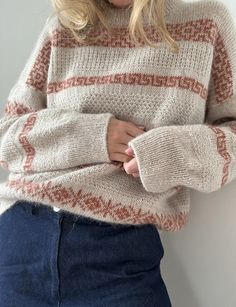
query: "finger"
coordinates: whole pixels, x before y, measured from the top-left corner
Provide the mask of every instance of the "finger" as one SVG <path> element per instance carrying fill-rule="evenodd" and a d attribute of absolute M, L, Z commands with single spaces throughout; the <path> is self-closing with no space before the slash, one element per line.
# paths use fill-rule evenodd
<path fill-rule="evenodd" d="M 130 156 L 134 156 L 134 152 L 132 148 L 130 147 L 128 147 L 125 151 L 125 153 L 129 155 Z"/>
<path fill-rule="evenodd" d="M 144 130 L 139 128 L 135 125 L 131 124 L 133 125 L 127 125 L 127 129 L 126 130 L 127 134 L 133 137 L 135 137 L 141 134 L 145 133 L 145 131 Z"/>
<path fill-rule="evenodd" d="M 135 177 L 140 177 L 139 173 L 132 173 L 132 176 Z"/>
<path fill-rule="evenodd" d="M 116 143 L 114 146 L 114 153 L 117 152 L 117 153 L 121 153 L 125 154 L 125 151 L 128 147 L 128 145 L 124 143 Z"/>
<path fill-rule="evenodd" d="M 126 172 L 129 174 L 140 171 L 138 170 L 138 166 L 135 158 L 132 159 L 132 160 L 127 163 L 125 163 L 123 164 Z"/>
<path fill-rule="evenodd" d="M 120 143 L 118 143 L 126 146 L 126 148 L 127 148 L 129 141 L 133 140 L 136 135 L 135 136 L 131 136 L 127 131 L 123 134 L 122 135 L 120 139 Z"/>
<path fill-rule="evenodd" d="M 117 161 L 124 162 L 122 163 L 127 163 L 133 159 L 133 158 L 127 155 L 128 154 L 119 153 L 121 152 L 116 152 L 112 154 L 112 160 Z"/>
<path fill-rule="evenodd" d="M 126 144 L 116 144 L 116 146 L 114 148 L 115 152 L 113 153 L 116 153 L 125 154 L 131 157 L 135 156 L 134 155 L 133 151 L 131 147 L 127 147 L 129 146 Z M 125 151 L 130 150 L 127 152 Z M 130 151 L 130 155 L 129 153 Z M 127 161 L 129 161 L 128 159 Z M 124 160 L 123 162 L 125 162 Z"/>
<path fill-rule="evenodd" d="M 126 122 L 126 124 L 123 132 L 125 133 L 120 134 L 119 139 L 119 143 L 121 144 L 125 144 L 127 145 L 129 141 L 130 141 L 135 137 L 141 134 L 146 132 L 144 126 L 137 126 L 134 124 L 130 122 Z"/>

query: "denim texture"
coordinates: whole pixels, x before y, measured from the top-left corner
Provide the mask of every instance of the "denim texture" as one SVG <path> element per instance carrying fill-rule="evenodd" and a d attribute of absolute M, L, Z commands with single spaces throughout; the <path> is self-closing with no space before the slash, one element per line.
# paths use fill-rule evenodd
<path fill-rule="evenodd" d="M 158 231 L 153 224 L 141 225 L 130 225 L 112 224 L 79 216 L 63 211 L 56 212 L 50 207 L 37 203 L 19 200 L 0 216 L 0 307 L 126 307 L 171 307 L 170 299 L 160 269 L 160 264 L 164 251 Z"/>

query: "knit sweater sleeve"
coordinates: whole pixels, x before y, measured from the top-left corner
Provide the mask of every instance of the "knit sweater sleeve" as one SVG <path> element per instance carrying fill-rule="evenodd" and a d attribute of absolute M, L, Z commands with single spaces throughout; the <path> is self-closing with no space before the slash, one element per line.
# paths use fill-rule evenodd
<path fill-rule="evenodd" d="M 236 165 L 235 161 L 236 153 L 236 31 L 234 21 L 228 8 L 222 3 L 218 3 L 219 8 L 217 18 L 218 33 L 215 41 L 208 95 L 206 103 L 205 122 L 201 124 L 166 126 L 154 128 L 142 134 L 131 140 L 128 144 L 133 149 L 137 162 L 141 181 L 145 189 L 150 192 L 163 192 L 175 186 L 185 186 L 205 193 L 209 193 L 219 189 L 236 178 Z"/>
<path fill-rule="evenodd" d="M 51 20 L 46 22 L 37 40 L 29 58 L 17 81 L 10 92 L 4 109 L 4 113 L 0 120 L 0 162 L 2 167 L 14 172 L 37 172 L 57 170 L 78 166 L 84 164 L 106 162 L 111 162 L 107 150 L 107 131 L 109 120 L 114 116 L 110 113 L 92 114 L 84 114 L 72 109 L 52 108 L 47 108 L 47 95 L 46 90 L 47 86 L 48 72 L 50 68 L 51 50 L 51 24 L 54 22 Z"/>

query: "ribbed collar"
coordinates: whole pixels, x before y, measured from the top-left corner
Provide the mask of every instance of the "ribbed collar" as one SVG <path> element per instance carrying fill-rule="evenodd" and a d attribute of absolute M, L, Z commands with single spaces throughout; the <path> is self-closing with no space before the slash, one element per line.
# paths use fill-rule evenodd
<path fill-rule="evenodd" d="M 119 27 L 128 26 L 130 15 L 131 15 L 132 7 L 122 8 L 118 8 L 111 4 L 110 4 L 107 9 L 108 19 L 109 24 L 110 24 L 115 27 Z M 166 0 L 165 4 L 166 20 L 171 14 L 175 14 L 175 11 L 182 0 Z M 148 23 L 148 17 L 143 15 L 143 23 L 144 25 Z"/>

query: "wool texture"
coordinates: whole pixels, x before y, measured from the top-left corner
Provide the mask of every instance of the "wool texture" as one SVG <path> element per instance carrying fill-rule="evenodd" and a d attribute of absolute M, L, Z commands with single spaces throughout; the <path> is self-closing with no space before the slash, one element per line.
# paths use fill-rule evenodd
<path fill-rule="evenodd" d="M 177 231 L 186 225 L 190 210 L 191 189 L 204 193 L 210 193 L 218 190 L 236 178 L 236 33 L 235 25 L 229 9 L 219 0 L 201 0 L 197 2 L 185 2 L 181 0 L 166 0 L 166 28 L 180 46 L 179 53 L 173 53 L 154 28 L 147 20 L 147 16 L 143 16 L 144 28 L 149 38 L 160 45 L 155 49 L 142 42 L 141 46 L 135 45 L 129 36 L 128 27 L 131 8 L 118 9 L 112 6 L 108 7 L 108 21 L 117 31 L 111 35 L 102 26 L 91 30 L 100 37 L 96 43 L 81 45 L 56 17 L 47 20 L 16 83 L 10 91 L 0 123 L 0 154 L 1 166 L 9 172 L 8 179 L 0 184 L 0 214 L 4 214 L 18 199 L 33 201 L 38 205 L 55 206 L 68 212 L 115 224 L 129 224 L 133 225 L 154 224 L 158 230 Z M 121 163 L 110 160 L 107 145 L 108 126 L 112 117 L 144 126 L 147 131 L 129 141 L 137 160 L 140 177 L 133 177 L 120 168 Z"/>

